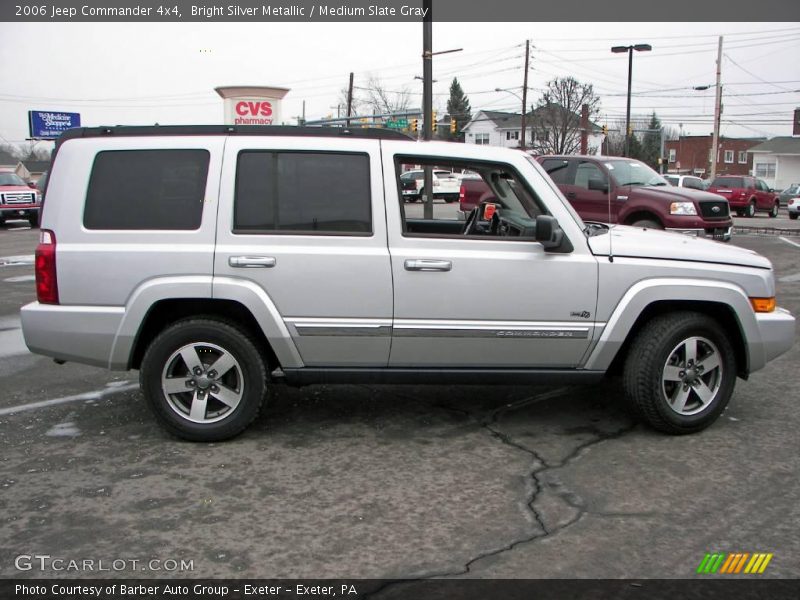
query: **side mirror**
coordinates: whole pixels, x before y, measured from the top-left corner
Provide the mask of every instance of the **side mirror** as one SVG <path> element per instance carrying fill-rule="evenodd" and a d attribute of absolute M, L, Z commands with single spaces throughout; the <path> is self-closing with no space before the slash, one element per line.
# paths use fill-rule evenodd
<path fill-rule="evenodd" d="M 602 179 L 596 178 L 590 178 L 588 181 L 588 189 L 605 193 L 609 191 L 608 183 Z"/>
<path fill-rule="evenodd" d="M 540 243 L 546 250 L 560 248 L 564 239 L 564 235 L 563 231 L 560 227 L 556 218 L 549 215 L 541 215 L 536 217 L 535 226 L 535 240 Z"/>
<path fill-rule="evenodd" d="M 36 184 L 32 181 L 28 181 L 30 182 L 27 182 L 28 187 L 31 188 L 36 189 Z"/>

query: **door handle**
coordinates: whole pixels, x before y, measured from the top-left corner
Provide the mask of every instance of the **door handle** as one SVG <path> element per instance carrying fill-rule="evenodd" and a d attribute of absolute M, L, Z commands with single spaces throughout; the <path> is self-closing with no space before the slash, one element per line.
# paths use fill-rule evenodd
<path fill-rule="evenodd" d="M 452 268 L 452 262 L 448 260 L 424 259 L 408 259 L 410 260 L 405 260 L 404 265 L 405 270 L 412 271 L 450 271 Z"/>
<path fill-rule="evenodd" d="M 570 199 L 572 199 L 576 197 L 576 193 L 574 192 L 567 192 L 566 197 Z"/>
<path fill-rule="evenodd" d="M 229 266 L 237 268 L 273 268 L 276 264 L 276 258 L 268 256 L 230 256 L 228 260 Z"/>

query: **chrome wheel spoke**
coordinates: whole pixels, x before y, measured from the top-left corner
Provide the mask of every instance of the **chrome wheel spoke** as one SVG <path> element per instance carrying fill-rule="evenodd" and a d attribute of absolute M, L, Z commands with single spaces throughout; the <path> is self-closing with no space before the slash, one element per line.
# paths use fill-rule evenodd
<path fill-rule="evenodd" d="M 696 362 L 697 354 L 697 338 L 690 338 L 684 342 L 685 354 L 685 360 L 687 365 L 691 362 Z"/>
<path fill-rule="evenodd" d="M 191 371 L 193 371 L 197 368 L 203 369 L 203 366 L 196 349 L 194 346 L 188 346 L 181 349 L 180 354 L 187 368 Z"/>
<path fill-rule="evenodd" d="M 216 372 L 216 378 L 220 378 L 232 368 L 238 364 L 230 353 L 225 353 L 218 358 L 209 368 Z"/>
<path fill-rule="evenodd" d="M 683 370 L 681 367 L 667 365 L 664 370 L 663 377 L 664 381 L 671 381 L 678 382 L 683 380 L 680 374 Z"/>
<path fill-rule="evenodd" d="M 678 412 L 682 412 L 684 409 L 691 392 L 691 388 L 685 389 L 684 385 L 677 385 L 675 391 L 671 399 L 670 403 L 673 409 Z"/>
<path fill-rule="evenodd" d="M 715 392 L 710 389 L 702 380 L 698 379 L 694 385 L 693 389 L 695 393 L 700 399 L 704 406 L 708 405 L 714 398 Z"/>
<path fill-rule="evenodd" d="M 707 374 L 720 366 L 720 362 L 719 357 L 717 353 L 712 353 L 712 354 L 703 359 L 697 363 L 700 368 L 701 366 L 703 370 L 703 374 Z"/>
<path fill-rule="evenodd" d="M 175 378 L 162 378 L 162 389 L 167 394 L 172 394 L 190 391 L 190 387 L 186 383 L 192 380 L 189 378 L 177 377 Z"/>
<path fill-rule="evenodd" d="M 189 415 L 192 420 L 199 421 L 205 421 L 207 404 L 207 394 L 200 397 L 198 392 L 196 390 L 193 396 Z"/>
<path fill-rule="evenodd" d="M 242 396 L 242 392 L 237 392 L 220 384 L 216 391 L 211 390 L 211 396 L 231 408 L 235 408 L 238 404 Z"/>

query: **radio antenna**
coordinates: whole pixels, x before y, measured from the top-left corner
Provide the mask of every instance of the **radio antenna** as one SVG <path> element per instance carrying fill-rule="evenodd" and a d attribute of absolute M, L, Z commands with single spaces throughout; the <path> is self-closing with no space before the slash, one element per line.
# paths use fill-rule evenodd
<path fill-rule="evenodd" d="M 607 187 L 607 199 L 608 219 L 609 233 L 608 231 L 609 239 L 609 262 L 613 263 L 614 261 L 613 251 L 612 244 L 612 237 L 613 229 L 611 219 L 611 188 L 610 181 L 611 179 L 610 172 L 606 164 L 606 173 L 605 173 L 607 180 L 606 189 Z"/>

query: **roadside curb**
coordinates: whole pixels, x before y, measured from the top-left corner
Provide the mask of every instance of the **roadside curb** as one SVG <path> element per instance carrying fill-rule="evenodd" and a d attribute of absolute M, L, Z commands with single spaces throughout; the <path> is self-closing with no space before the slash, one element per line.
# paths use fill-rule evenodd
<path fill-rule="evenodd" d="M 754 235 L 771 236 L 796 236 L 800 237 L 800 229 L 791 229 L 771 227 L 734 226 L 733 230 L 734 234 Z"/>

